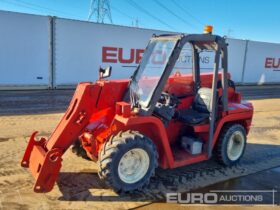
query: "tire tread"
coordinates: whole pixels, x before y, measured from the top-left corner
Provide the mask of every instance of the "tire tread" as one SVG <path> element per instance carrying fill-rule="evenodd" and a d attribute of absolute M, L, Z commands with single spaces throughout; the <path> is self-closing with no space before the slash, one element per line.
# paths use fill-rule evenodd
<path fill-rule="evenodd" d="M 136 190 L 132 188 L 127 188 L 124 186 L 122 186 L 114 181 L 112 165 L 114 161 L 114 158 L 118 151 L 123 147 L 131 144 L 135 141 L 143 141 L 143 143 L 148 145 L 152 150 L 152 155 L 154 159 L 153 161 L 155 164 L 151 171 L 151 175 L 155 174 L 155 169 L 158 165 L 157 158 L 158 160 L 158 155 L 157 150 L 153 142 L 147 137 L 139 133 L 138 131 L 129 130 L 127 131 L 120 132 L 113 136 L 109 140 L 105 142 L 99 154 L 98 163 L 97 162 L 98 168 L 98 174 L 100 179 L 104 180 L 107 185 L 113 188 L 113 190 L 119 193 L 124 192 L 130 192 Z M 149 183 L 149 179 L 146 179 L 141 185 L 137 187 L 137 190 L 140 190 Z"/>

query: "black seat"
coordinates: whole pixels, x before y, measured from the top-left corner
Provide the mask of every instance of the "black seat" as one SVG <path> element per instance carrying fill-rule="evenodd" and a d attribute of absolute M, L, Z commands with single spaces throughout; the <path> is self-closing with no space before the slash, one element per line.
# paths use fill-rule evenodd
<path fill-rule="evenodd" d="M 176 114 L 178 120 L 184 123 L 192 125 L 208 123 L 210 111 L 211 95 L 212 89 L 208 88 L 200 88 L 198 91 L 196 96 L 195 96 L 193 104 L 191 109 L 186 109 L 178 110 Z"/>
<path fill-rule="evenodd" d="M 201 113 L 193 109 L 185 109 L 183 110 L 179 110 L 178 116 L 178 120 L 184 123 L 192 125 L 201 124 L 207 123 L 209 118 L 209 114 L 205 113 Z"/>

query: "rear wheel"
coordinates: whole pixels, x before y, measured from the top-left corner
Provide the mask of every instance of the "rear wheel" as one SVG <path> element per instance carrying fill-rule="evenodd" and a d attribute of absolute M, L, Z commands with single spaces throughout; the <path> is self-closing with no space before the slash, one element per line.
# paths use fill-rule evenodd
<path fill-rule="evenodd" d="M 224 127 L 221 132 L 222 132 L 218 140 L 215 151 L 218 162 L 224 165 L 229 166 L 236 164 L 241 158 L 242 157 L 245 150 L 246 144 L 246 132 L 243 126 L 239 124 L 229 124 Z"/>
<path fill-rule="evenodd" d="M 100 178 L 104 180 L 109 187 L 113 188 L 114 191 L 119 192 L 127 192 L 139 189 L 148 184 L 151 176 L 154 174 L 155 169 L 157 166 L 157 160 L 158 156 L 156 148 L 152 141 L 147 137 L 135 131 L 127 131 L 125 132 L 121 132 L 117 135 L 113 137 L 105 143 L 99 155 L 99 169 L 98 173 Z"/>

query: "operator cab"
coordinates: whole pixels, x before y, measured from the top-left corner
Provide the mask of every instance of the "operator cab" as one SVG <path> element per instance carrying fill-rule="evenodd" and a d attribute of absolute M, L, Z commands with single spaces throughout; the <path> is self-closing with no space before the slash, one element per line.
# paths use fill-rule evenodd
<path fill-rule="evenodd" d="M 233 83 L 229 78 L 227 71 L 227 45 L 224 38 L 214 35 L 209 30 L 206 34 L 174 35 L 167 35 L 153 36 L 147 47 L 140 64 L 131 79 L 129 89 L 129 95 L 132 108 L 137 109 L 139 114 L 144 116 L 151 115 L 155 116 L 161 119 L 167 130 L 169 137 L 170 143 L 176 145 L 177 140 L 182 143 L 182 139 L 193 142 L 207 142 L 201 150 L 210 156 L 212 149 L 212 142 L 215 124 L 219 117 L 228 110 L 228 99 L 229 89 L 234 87 Z M 213 66 L 211 69 L 203 67 L 202 55 L 211 51 L 212 53 Z"/>

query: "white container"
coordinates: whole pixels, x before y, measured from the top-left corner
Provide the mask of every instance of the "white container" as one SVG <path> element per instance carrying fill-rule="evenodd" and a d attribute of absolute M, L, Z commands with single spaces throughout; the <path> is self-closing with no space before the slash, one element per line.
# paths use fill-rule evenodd
<path fill-rule="evenodd" d="M 0 25 L 1 31 L 0 46 L 0 89 L 13 89 L 13 87 L 43 87 L 48 88 L 50 83 L 50 43 L 49 36 L 50 30 L 49 17 L 34 15 L 30 15 L 12 12 L 0 11 Z"/>
<path fill-rule="evenodd" d="M 181 142 L 181 146 L 188 152 L 193 155 L 200 154 L 202 151 L 202 142 L 197 139 L 196 139 L 192 137 L 188 137 L 184 136 L 183 138 L 182 136 Z"/>

